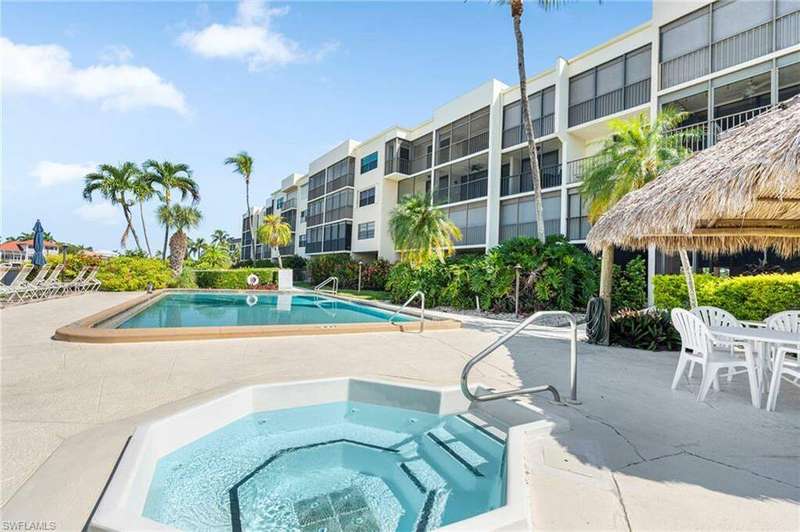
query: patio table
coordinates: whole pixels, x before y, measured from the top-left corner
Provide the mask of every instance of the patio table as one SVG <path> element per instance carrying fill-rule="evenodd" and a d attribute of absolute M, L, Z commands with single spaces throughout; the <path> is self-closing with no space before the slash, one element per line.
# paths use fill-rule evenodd
<path fill-rule="evenodd" d="M 765 377 L 767 345 L 795 347 L 800 350 L 800 334 L 784 331 L 779 331 L 766 328 L 734 327 L 709 327 L 710 331 L 714 337 L 731 341 L 744 341 L 753 343 L 756 348 L 757 356 L 756 362 L 758 378 L 759 392 L 763 394 Z"/>

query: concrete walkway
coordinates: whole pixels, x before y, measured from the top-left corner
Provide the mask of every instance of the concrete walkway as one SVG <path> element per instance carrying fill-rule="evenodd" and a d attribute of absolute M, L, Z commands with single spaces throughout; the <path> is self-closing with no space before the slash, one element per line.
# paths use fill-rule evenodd
<path fill-rule="evenodd" d="M 245 384 L 350 375 L 442 385 L 456 384 L 464 361 L 510 328 L 509 324 L 471 318 L 462 330 L 406 334 L 396 333 L 116 345 L 108 346 L 55 342 L 49 338 L 57 327 L 136 296 L 132 294 L 97 293 L 0 310 L 2 356 L 0 360 L 0 454 L 3 527 L 9 521 L 54 521 L 59 531 L 82 528 L 128 436 L 138 423 L 179 409 Z M 698 382 L 683 385 L 674 393 L 669 388 L 677 354 L 580 345 L 580 406 L 551 406 L 544 397 L 534 399 L 536 404 L 570 420 L 573 429 L 540 446 L 531 446 L 528 463 L 534 526 L 544 530 L 796 530 L 800 528 L 800 392 L 786 384 L 774 414 L 751 407 L 744 379 L 739 378 L 701 404 L 694 400 Z M 497 387 L 550 383 L 567 392 L 567 343 L 520 335 L 478 367 L 473 380 Z"/>

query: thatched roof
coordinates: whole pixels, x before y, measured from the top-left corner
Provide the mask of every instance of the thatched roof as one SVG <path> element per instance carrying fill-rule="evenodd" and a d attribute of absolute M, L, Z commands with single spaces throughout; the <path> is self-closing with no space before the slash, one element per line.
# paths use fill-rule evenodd
<path fill-rule="evenodd" d="M 800 95 L 759 115 L 741 126 L 725 134 L 717 144 L 692 156 L 644 187 L 628 194 L 598 220 L 587 237 L 587 245 L 593 251 L 599 251 L 607 244 L 630 249 L 641 249 L 653 244 L 665 251 L 694 250 L 710 253 L 733 253 L 746 249 L 773 249 L 784 257 L 800 253 Z"/>

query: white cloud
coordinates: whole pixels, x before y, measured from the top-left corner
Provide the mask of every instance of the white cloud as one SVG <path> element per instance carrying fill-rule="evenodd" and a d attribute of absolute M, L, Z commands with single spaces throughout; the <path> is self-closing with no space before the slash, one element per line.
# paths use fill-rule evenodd
<path fill-rule="evenodd" d="M 256 71 L 271 66 L 320 59 L 339 46 L 335 43 L 327 44 L 317 51 L 304 51 L 297 42 L 274 30 L 270 26 L 273 18 L 285 15 L 289 12 L 289 7 L 277 8 L 270 7 L 262 0 L 240 0 L 235 19 L 232 24 L 221 24 L 215 23 L 196 31 L 185 31 L 178 38 L 179 43 L 196 54 L 206 58 L 216 58 L 240 60 L 247 63 L 249 70 Z"/>
<path fill-rule="evenodd" d="M 3 89 L 10 92 L 33 93 L 56 96 L 65 95 L 88 101 L 97 101 L 104 110 L 125 110 L 144 107 L 160 107 L 172 110 L 185 115 L 188 111 L 184 96 L 174 85 L 165 81 L 148 68 L 129 65 L 95 65 L 84 68 L 77 68 L 72 64 L 69 52 L 59 45 L 26 45 L 16 44 L 4 37 L 0 37 L 0 59 L 3 65 L 2 72 Z"/>
<path fill-rule="evenodd" d="M 96 169 L 96 163 L 62 163 L 47 161 L 40 161 L 29 174 L 38 178 L 40 187 L 48 187 L 68 183 L 79 180 L 89 173 Z"/>
<path fill-rule="evenodd" d="M 87 203 L 82 205 L 74 210 L 73 213 L 86 222 L 107 224 L 112 225 L 117 223 L 122 220 L 121 215 L 121 210 L 117 208 L 107 201 L 97 201 L 99 202 Z"/>
<path fill-rule="evenodd" d="M 99 56 L 100 61 L 104 63 L 127 63 L 132 59 L 134 54 L 127 46 L 121 45 L 109 45 L 102 49 Z"/>

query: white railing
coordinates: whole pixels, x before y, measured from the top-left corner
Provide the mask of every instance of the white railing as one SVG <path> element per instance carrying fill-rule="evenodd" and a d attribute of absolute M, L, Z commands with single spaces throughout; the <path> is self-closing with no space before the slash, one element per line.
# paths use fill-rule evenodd
<path fill-rule="evenodd" d="M 397 316 L 414 300 L 419 297 L 420 301 L 420 313 L 419 320 L 420 326 L 419 331 L 421 334 L 424 330 L 425 314 L 425 294 L 421 291 L 416 291 L 389 319 L 389 323 L 393 325 L 397 325 L 394 321 Z"/>
<path fill-rule="evenodd" d="M 329 284 L 333 285 L 332 286 L 332 290 L 326 290 L 334 294 L 338 294 L 339 281 L 338 277 L 330 276 L 325 280 L 316 286 L 315 285 L 314 291 L 319 292 L 323 291 L 323 288 Z"/>

